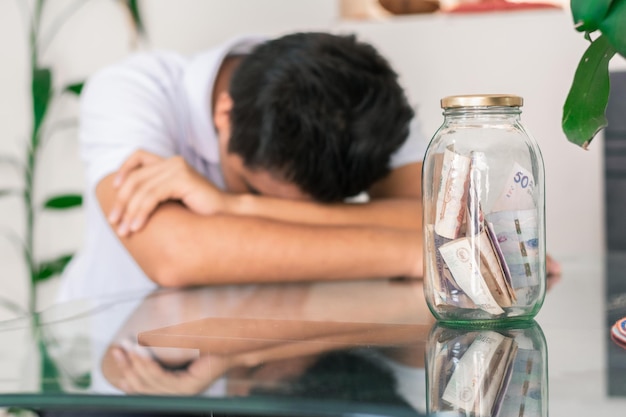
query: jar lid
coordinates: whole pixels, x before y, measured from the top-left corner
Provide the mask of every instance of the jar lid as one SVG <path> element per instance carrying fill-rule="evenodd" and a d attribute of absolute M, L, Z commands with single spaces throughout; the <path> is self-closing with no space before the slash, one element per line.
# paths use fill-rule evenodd
<path fill-rule="evenodd" d="M 517 95 L 503 94 L 483 94 L 479 95 L 461 95 L 444 97 L 441 101 L 441 107 L 445 109 L 449 108 L 470 107 L 491 107 L 495 106 L 514 107 L 521 107 L 523 104 L 523 98 Z"/>

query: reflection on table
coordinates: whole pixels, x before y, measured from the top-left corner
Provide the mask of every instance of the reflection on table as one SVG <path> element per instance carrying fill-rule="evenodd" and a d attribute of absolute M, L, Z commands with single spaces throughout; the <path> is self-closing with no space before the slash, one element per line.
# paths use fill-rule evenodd
<path fill-rule="evenodd" d="M 393 393 L 392 376 L 384 377 L 384 363 L 395 365 L 391 358 L 397 358 L 397 366 L 423 368 L 423 343 L 431 320 L 416 299 L 414 283 L 382 283 L 371 282 L 358 284 L 204 288 L 165 294 L 154 294 L 143 301 L 129 316 L 103 352 L 100 369 L 107 383 L 124 392 L 134 394 L 151 394 L 202 395 L 228 397 L 258 394 L 287 395 L 297 398 L 335 397 L 352 401 L 389 402 Z M 369 376 L 352 373 L 348 370 L 378 372 Z"/>
<path fill-rule="evenodd" d="M 354 412 L 387 415 L 423 415 L 425 407 L 424 347 L 433 319 L 424 302 L 421 282 L 391 280 L 324 283 L 209 287 L 184 290 L 162 290 L 147 294 L 133 294 L 97 300 L 83 300 L 58 306 L 35 317 L 36 325 L 31 347 L 42 346 L 48 366 L 43 368 L 43 378 L 29 388 L 3 387 L 2 405 L 60 407 L 62 398 L 72 398 L 62 406 L 70 409 L 80 403 L 86 408 L 116 411 L 140 408 L 155 411 L 212 411 L 224 413 L 255 414 L 336 415 Z M 29 334 L 27 325 L 0 326 L 0 344 L 14 336 L 14 329 Z"/>
<path fill-rule="evenodd" d="M 428 384 L 428 411 L 432 413 L 441 412 L 455 413 L 453 415 L 482 417 L 501 416 L 528 416 L 539 417 L 548 415 L 548 384 L 547 351 L 545 338 L 538 324 L 534 322 L 518 323 L 513 327 L 487 328 L 451 328 L 438 324 L 433 326 L 428 342 L 426 361 Z"/>
<path fill-rule="evenodd" d="M 424 302 L 421 281 L 392 280 L 345 282 L 206 287 L 183 290 L 161 290 L 146 294 L 128 294 L 95 300 L 82 300 L 57 306 L 28 320 L 0 323 L 0 343 L 5 347 L 21 333 L 20 346 L 7 361 L 0 357 L 0 364 L 19 363 L 19 351 L 39 352 L 40 367 L 31 367 L 30 387 L 24 384 L 27 375 L 13 375 L 17 385 L 2 384 L 1 404 L 43 408 L 59 408 L 88 416 L 93 409 L 112 414 L 130 410 L 253 414 L 334 415 L 363 412 L 372 415 L 451 415 L 458 416 L 519 415 L 547 416 L 547 374 L 544 338 L 536 322 L 505 329 L 451 329 L 435 323 Z M 4 381 L 11 380 L 2 366 Z"/>

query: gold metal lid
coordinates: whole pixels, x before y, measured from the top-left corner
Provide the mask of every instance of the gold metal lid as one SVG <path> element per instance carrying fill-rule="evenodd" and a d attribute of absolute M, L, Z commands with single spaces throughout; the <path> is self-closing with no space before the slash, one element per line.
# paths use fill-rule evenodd
<path fill-rule="evenodd" d="M 461 95 L 445 97 L 441 99 L 441 107 L 445 109 L 451 108 L 468 107 L 490 107 L 494 106 L 515 107 L 521 107 L 523 104 L 523 98 L 517 95 L 503 94 L 482 94 L 478 95 Z"/>

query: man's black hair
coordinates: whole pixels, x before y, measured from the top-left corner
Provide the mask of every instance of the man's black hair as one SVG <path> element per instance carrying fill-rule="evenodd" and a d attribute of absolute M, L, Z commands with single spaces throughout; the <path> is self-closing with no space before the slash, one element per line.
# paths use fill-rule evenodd
<path fill-rule="evenodd" d="M 359 194 L 388 173 L 391 154 L 398 149 L 407 138 L 413 112 L 399 83 L 397 75 L 386 60 L 371 45 L 357 41 L 354 36 L 323 33 L 296 33 L 269 41 L 259 46 L 241 62 L 232 77 L 229 90 L 234 103 L 231 115 L 231 135 L 228 150 L 241 156 L 247 168 L 266 170 L 299 186 L 301 190 L 319 201 L 328 202 L 337 201 Z"/>
<path fill-rule="evenodd" d="M 397 380 L 391 371 L 386 367 L 374 363 L 355 351 L 349 350 L 338 350 L 321 354 L 313 364 L 302 374 L 291 380 L 282 381 L 269 387 L 265 387 L 261 384 L 252 387 L 251 394 L 279 397 L 283 396 L 316 400 L 343 401 L 350 403 L 373 404 L 385 404 L 390 411 L 402 411 L 406 415 L 408 410 L 413 410 L 408 402 L 397 392 Z M 416 396 L 425 394 L 416 392 Z"/>

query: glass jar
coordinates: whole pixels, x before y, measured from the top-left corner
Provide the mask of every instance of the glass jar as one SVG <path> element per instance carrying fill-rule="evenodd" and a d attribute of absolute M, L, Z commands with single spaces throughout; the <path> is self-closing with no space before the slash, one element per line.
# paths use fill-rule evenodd
<path fill-rule="evenodd" d="M 435 324 L 431 330 L 426 348 L 427 409 L 428 415 L 445 415 L 483 417 L 514 416 L 528 416 L 539 417 L 548 415 L 548 382 L 547 349 L 545 338 L 538 324 L 531 319 L 512 327 L 480 328 L 448 327 L 444 324 Z"/>
<path fill-rule="evenodd" d="M 424 291 L 429 308 L 438 320 L 448 322 L 493 322 L 531 319 L 537 314 L 544 300 L 546 284 L 545 251 L 544 167 L 539 147 L 520 121 L 522 98 L 514 95 L 472 95 L 446 97 L 441 100 L 444 120 L 428 146 L 423 165 Z"/>

